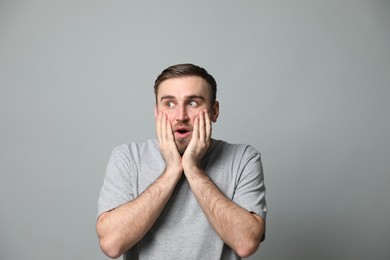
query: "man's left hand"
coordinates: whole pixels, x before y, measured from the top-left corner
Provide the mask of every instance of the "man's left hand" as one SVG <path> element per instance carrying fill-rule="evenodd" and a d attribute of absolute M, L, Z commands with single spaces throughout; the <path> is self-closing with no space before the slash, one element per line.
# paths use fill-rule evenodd
<path fill-rule="evenodd" d="M 182 157 L 182 163 L 184 171 L 189 170 L 193 167 L 200 167 L 200 162 L 209 147 L 211 143 L 211 134 L 212 130 L 210 117 L 207 110 L 202 110 L 195 119 L 193 129 L 191 140 Z"/>

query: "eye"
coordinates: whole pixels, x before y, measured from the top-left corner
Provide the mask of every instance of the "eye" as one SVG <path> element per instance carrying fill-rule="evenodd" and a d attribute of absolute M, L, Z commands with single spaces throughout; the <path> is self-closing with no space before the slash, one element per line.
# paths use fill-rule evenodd
<path fill-rule="evenodd" d="M 199 103 L 195 101 L 191 101 L 187 104 L 191 107 L 196 107 L 200 104 Z"/>
<path fill-rule="evenodd" d="M 175 105 L 173 101 L 167 101 L 165 105 L 170 108 L 173 108 Z"/>

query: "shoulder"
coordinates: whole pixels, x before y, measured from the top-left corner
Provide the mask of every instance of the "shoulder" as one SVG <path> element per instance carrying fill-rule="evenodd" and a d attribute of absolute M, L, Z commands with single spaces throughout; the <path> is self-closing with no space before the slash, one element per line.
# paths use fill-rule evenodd
<path fill-rule="evenodd" d="M 158 150 L 158 145 L 156 140 L 154 139 L 149 139 L 143 142 L 131 142 L 126 144 L 122 144 L 117 146 L 113 148 L 112 153 L 117 154 L 127 154 L 136 153 L 142 151 L 153 151 Z"/>
<path fill-rule="evenodd" d="M 143 142 L 131 142 L 126 144 L 122 144 L 117 146 L 113 148 L 111 155 L 113 157 L 119 159 L 125 159 L 125 160 L 138 158 L 141 154 L 146 155 L 150 154 L 150 155 L 154 154 L 159 153 L 158 144 L 157 145 L 157 140 L 153 139 L 150 139 Z"/>
<path fill-rule="evenodd" d="M 254 147 L 252 145 L 244 144 L 230 143 L 226 141 L 213 139 L 213 149 L 211 150 L 218 152 L 218 153 L 222 152 L 225 154 L 229 154 L 233 156 L 247 157 L 256 156 L 260 156 L 260 152 Z"/>

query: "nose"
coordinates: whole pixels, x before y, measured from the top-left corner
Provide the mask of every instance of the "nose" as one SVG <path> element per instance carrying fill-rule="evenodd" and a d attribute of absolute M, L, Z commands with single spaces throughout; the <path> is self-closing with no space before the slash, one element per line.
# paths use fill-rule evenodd
<path fill-rule="evenodd" d="M 181 105 L 180 105 L 176 108 L 178 108 L 176 119 L 178 121 L 184 122 L 189 120 L 188 113 L 188 112 L 185 106 Z"/>

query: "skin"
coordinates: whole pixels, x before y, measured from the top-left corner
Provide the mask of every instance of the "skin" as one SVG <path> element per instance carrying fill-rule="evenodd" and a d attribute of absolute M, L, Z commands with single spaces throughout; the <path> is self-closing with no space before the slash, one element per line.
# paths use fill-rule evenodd
<path fill-rule="evenodd" d="M 160 84 L 157 95 L 157 103 L 155 108 L 156 130 L 161 152 L 166 164 L 165 170 L 155 182 L 151 185 L 137 198 L 113 210 L 100 215 L 97 222 L 97 230 L 101 247 L 104 253 L 113 258 L 117 258 L 134 245 L 146 234 L 158 217 L 171 195 L 180 177 L 184 174 L 199 204 L 210 223 L 223 241 L 242 257 L 250 256 L 258 249 L 264 230 L 264 221 L 259 216 L 244 209 L 227 198 L 200 167 L 201 160 L 211 144 L 212 122 L 216 122 L 219 114 L 219 106 L 218 101 L 211 105 L 211 98 L 210 88 L 202 78 L 195 76 L 189 76 L 165 80 Z"/>

